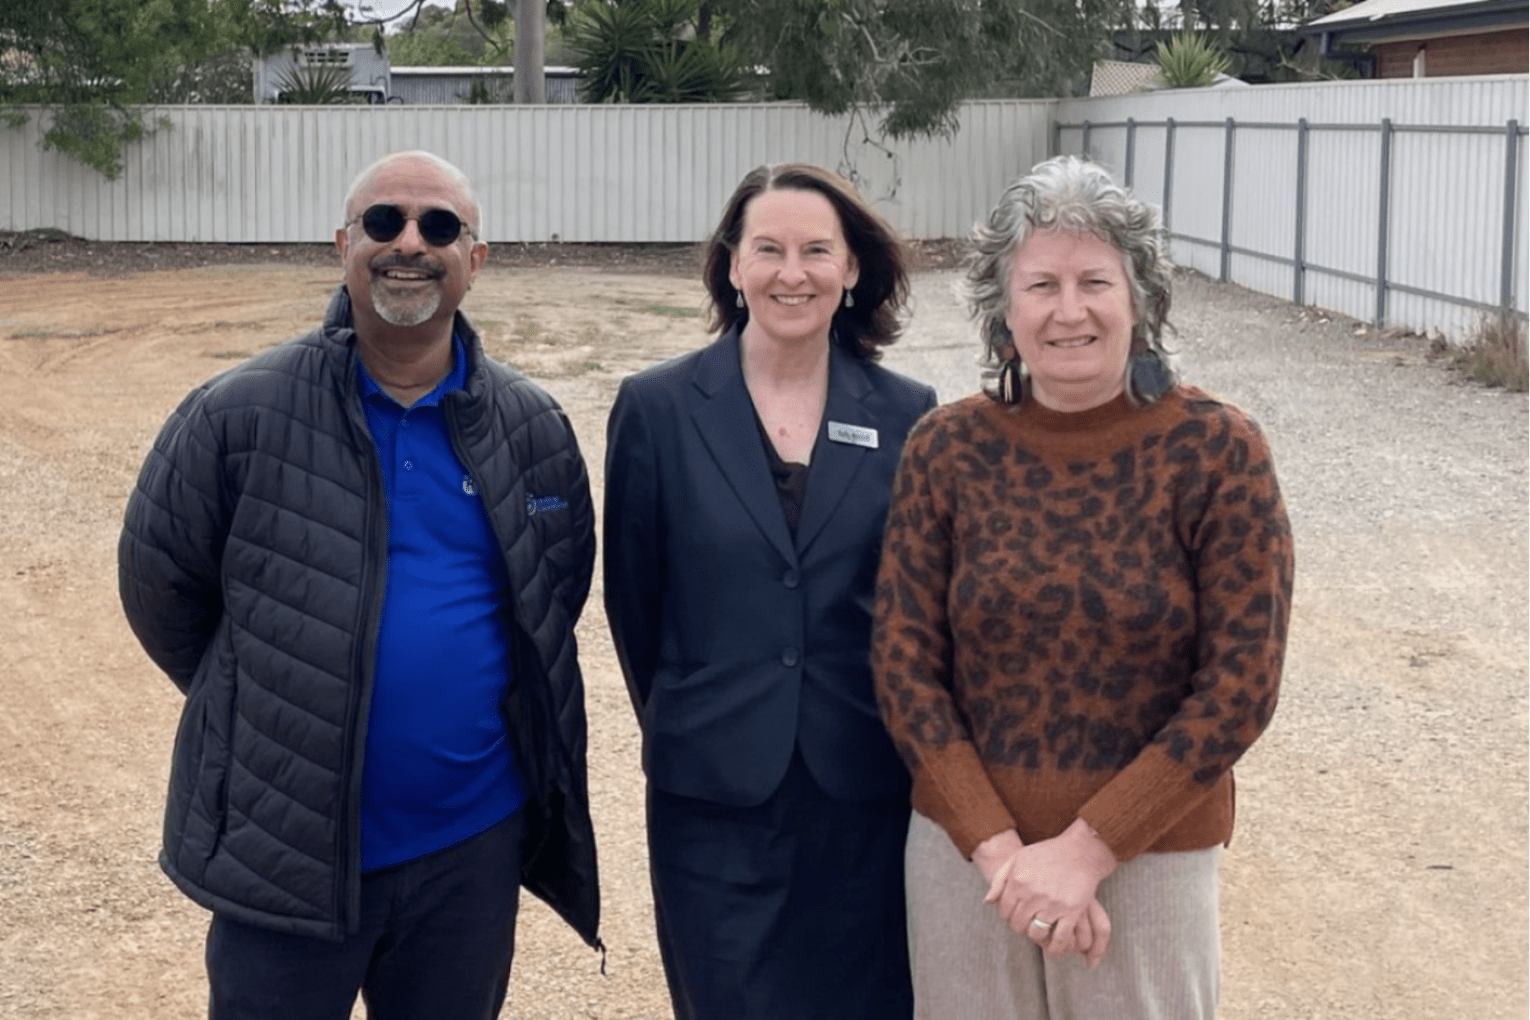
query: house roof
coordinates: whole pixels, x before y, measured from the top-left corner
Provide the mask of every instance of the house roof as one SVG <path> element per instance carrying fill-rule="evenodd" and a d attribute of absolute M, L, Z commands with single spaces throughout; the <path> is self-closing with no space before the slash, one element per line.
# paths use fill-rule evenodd
<path fill-rule="evenodd" d="M 1323 34 L 1332 42 L 1365 43 L 1401 39 L 1491 31 L 1530 25 L 1530 0 L 1365 0 L 1352 6 L 1309 23 L 1302 31 Z"/>

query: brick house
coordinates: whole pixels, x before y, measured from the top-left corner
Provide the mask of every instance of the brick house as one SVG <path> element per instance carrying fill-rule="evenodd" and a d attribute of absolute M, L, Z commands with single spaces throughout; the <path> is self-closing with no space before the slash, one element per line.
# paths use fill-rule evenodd
<path fill-rule="evenodd" d="M 1415 78 L 1527 72 L 1530 68 L 1530 0 L 1365 0 L 1306 25 L 1303 32 L 1320 36 L 1322 55 L 1328 58 L 1353 61 L 1368 78 Z"/>

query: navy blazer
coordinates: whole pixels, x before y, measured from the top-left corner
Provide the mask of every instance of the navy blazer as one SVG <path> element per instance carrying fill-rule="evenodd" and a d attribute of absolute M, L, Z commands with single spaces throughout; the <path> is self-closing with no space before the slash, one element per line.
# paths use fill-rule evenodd
<path fill-rule="evenodd" d="M 638 373 L 622 383 L 608 423 L 604 525 L 605 606 L 618 657 L 643 731 L 643 763 L 650 782 L 663 791 L 743 808 L 761 803 L 780 785 L 798 743 L 815 781 L 831 796 L 853 802 L 906 794 L 909 780 L 876 710 L 869 664 L 874 585 L 891 486 L 909 428 L 936 403 L 933 388 L 853 356 L 832 343 L 826 409 L 811 462 L 800 524 L 794 542 L 782 511 L 754 408 L 742 375 L 737 329 L 701 350 Z M 875 432 L 876 447 L 830 440 L 830 422 Z"/>

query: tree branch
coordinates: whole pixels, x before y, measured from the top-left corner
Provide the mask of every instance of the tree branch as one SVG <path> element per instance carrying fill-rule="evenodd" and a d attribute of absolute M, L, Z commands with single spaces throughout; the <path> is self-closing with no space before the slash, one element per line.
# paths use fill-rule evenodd
<path fill-rule="evenodd" d="M 858 30 L 865 37 L 867 44 L 871 50 L 873 63 L 883 63 L 878 46 L 865 24 L 852 18 L 848 11 L 840 16 L 854 30 Z"/>

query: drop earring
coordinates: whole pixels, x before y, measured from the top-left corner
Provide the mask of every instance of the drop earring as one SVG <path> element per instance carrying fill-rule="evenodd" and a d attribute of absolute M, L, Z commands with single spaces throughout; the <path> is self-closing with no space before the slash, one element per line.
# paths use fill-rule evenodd
<path fill-rule="evenodd" d="M 1023 400 L 1022 378 L 1019 358 L 1015 357 L 1007 360 L 1001 365 L 998 376 L 998 393 L 1002 402 L 1009 405 L 1019 405 Z"/>
<path fill-rule="evenodd" d="M 852 291 L 847 288 L 844 293 L 844 307 L 848 309 L 854 307 L 855 303 Z"/>
<path fill-rule="evenodd" d="M 1159 398 L 1173 386 L 1174 378 L 1161 353 L 1154 349 L 1148 348 L 1131 356 L 1129 371 L 1131 387 L 1137 397 L 1146 402 L 1151 402 Z"/>
<path fill-rule="evenodd" d="M 736 291 L 735 298 L 735 303 L 737 309 L 742 309 L 746 306 L 741 292 Z"/>

